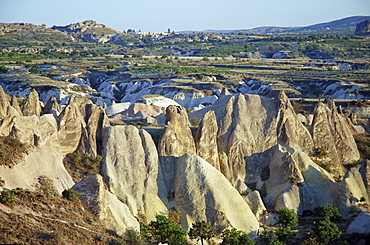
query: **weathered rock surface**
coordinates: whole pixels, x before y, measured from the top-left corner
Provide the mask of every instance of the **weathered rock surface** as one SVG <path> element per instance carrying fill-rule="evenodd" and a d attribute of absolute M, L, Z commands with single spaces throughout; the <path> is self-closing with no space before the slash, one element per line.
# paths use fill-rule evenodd
<path fill-rule="evenodd" d="M 366 21 L 361 22 L 356 26 L 355 35 L 364 36 L 370 35 L 370 20 L 366 20 Z"/>
<path fill-rule="evenodd" d="M 287 207 L 301 214 L 305 210 L 313 210 L 315 206 L 319 206 L 332 205 L 338 207 L 339 211 L 344 214 L 348 212 L 350 206 L 356 206 L 360 197 L 367 197 L 366 189 L 362 180 L 361 175 L 358 170 L 359 166 L 348 171 L 343 180 L 339 182 L 335 182 L 333 176 L 311 160 L 304 152 L 293 148 L 276 146 L 270 155 L 269 166 L 269 175 L 264 184 L 258 183 L 259 189 L 265 193 L 264 200 L 267 208 L 272 208 L 277 209 L 281 207 Z"/>
<path fill-rule="evenodd" d="M 362 164 L 361 169 L 360 167 L 360 172 L 366 188 L 368 196 L 370 197 L 370 160 L 366 159 Z"/>
<path fill-rule="evenodd" d="M 161 136 L 158 146 L 158 150 L 163 171 L 166 182 L 167 188 L 169 192 L 169 196 L 172 198 L 174 178 L 176 158 L 181 156 L 187 153 L 191 154 L 196 155 L 196 149 L 194 140 L 192 135 L 186 110 L 182 107 L 170 106 L 166 108 L 166 119 L 167 121 L 165 130 Z"/>
<path fill-rule="evenodd" d="M 0 88 L 0 119 L 4 118 L 5 116 L 6 118 L 7 113 L 7 109 L 10 105 L 9 101 L 8 96 L 4 91 L 1 85 Z"/>
<path fill-rule="evenodd" d="M 140 227 L 138 221 L 131 214 L 128 207 L 123 203 L 115 196 L 107 190 L 105 189 L 103 180 L 101 176 L 96 174 L 92 174 L 85 177 L 79 182 L 74 185 L 72 189 L 81 193 L 80 199 L 81 199 L 83 206 L 95 216 L 104 224 L 106 228 L 114 231 L 120 235 L 124 235 L 128 229 L 139 231 Z"/>
<path fill-rule="evenodd" d="M 41 104 L 40 105 L 39 95 L 38 93 L 34 88 L 28 96 L 27 100 L 22 109 L 23 115 L 25 116 L 29 116 L 33 115 L 40 116 L 42 111 Z"/>
<path fill-rule="evenodd" d="M 264 218 L 263 214 L 267 211 L 259 192 L 256 190 L 254 190 L 254 191 L 247 195 L 244 199 L 248 205 L 258 221 L 262 221 L 263 216 Z"/>
<path fill-rule="evenodd" d="M 27 116 L 17 117 L 13 119 L 13 124 L 11 134 L 17 138 L 22 142 L 30 145 L 30 150 L 23 160 L 11 168 L 0 166 L 0 175 L 5 181 L 5 187 L 10 189 L 18 187 L 31 189 L 34 189 L 34 184 L 37 183 L 40 176 L 46 176 L 53 180 L 56 189 L 60 192 L 71 187 L 74 183 L 65 168 L 62 161 L 63 157 L 64 157 L 58 141 L 57 124 L 56 119 L 50 114 L 39 117 L 35 116 Z"/>
<path fill-rule="evenodd" d="M 11 95 L 11 99 L 10 103 L 13 108 L 17 111 L 20 116 L 24 115 L 23 114 L 21 109 L 19 105 L 17 97 L 14 94 L 12 97 Z"/>
<path fill-rule="evenodd" d="M 124 114 L 124 116 L 135 117 L 145 118 L 149 117 L 153 117 L 157 116 L 162 113 L 162 111 L 160 107 L 155 105 L 148 105 L 140 103 L 133 103 Z"/>
<path fill-rule="evenodd" d="M 208 107 L 200 112 L 196 112 L 200 118 L 207 110 L 214 110 L 218 123 L 218 127 L 217 142 L 219 154 L 221 172 L 235 185 L 237 180 L 244 180 L 248 177 L 247 169 L 249 169 L 246 157 L 259 153 L 263 153 L 278 143 L 298 148 L 308 153 L 312 150 L 313 144 L 311 136 L 308 130 L 303 126 L 285 94 L 281 92 L 276 99 L 267 98 L 256 95 L 251 95 L 223 96 L 212 106 Z"/>
<path fill-rule="evenodd" d="M 182 219 L 184 227 L 188 227 L 193 222 L 197 220 L 208 220 L 213 226 L 217 232 L 221 232 L 224 228 L 233 227 L 242 230 L 255 237 L 259 226 L 258 221 L 247 204 L 238 192 L 220 172 L 200 157 L 188 154 L 186 154 L 177 160 L 176 166 L 175 189 L 175 199 L 174 203 L 179 207 L 183 215 Z"/>
<path fill-rule="evenodd" d="M 52 114 L 54 110 L 55 111 L 58 111 L 59 113 L 63 110 L 62 109 L 55 96 L 51 96 L 47 102 L 44 108 L 43 109 L 43 113 L 46 114 Z"/>
<path fill-rule="evenodd" d="M 103 137 L 103 128 L 110 126 L 109 121 L 102 107 L 91 104 L 85 104 L 85 119 L 86 127 L 82 129 L 82 136 L 78 148 L 79 151 L 84 154 L 91 157 L 96 157 L 100 153 L 98 149 L 101 149 Z"/>
<path fill-rule="evenodd" d="M 197 155 L 204 159 L 218 170 L 220 170 L 220 166 L 218 153 L 217 138 L 218 127 L 214 111 L 209 111 L 205 113 L 205 114 L 195 134 L 195 143 L 196 147 Z"/>
<path fill-rule="evenodd" d="M 365 234 L 370 232 L 370 215 L 368 212 L 364 211 L 363 211 L 358 214 L 358 215 L 351 223 L 348 227 L 346 231 L 348 233 L 365 233 Z"/>
<path fill-rule="evenodd" d="M 157 214 L 163 213 L 167 211 L 166 204 L 167 191 L 158 162 L 158 154 L 154 143 L 151 137 L 146 131 L 137 129 L 135 126 L 120 126 L 108 127 L 103 130 L 104 139 L 103 142 L 103 154 L 104 162 L 101 170 L 110 191 L 124 201 L 134 216 L 143 215 L 149 220 L 153 220 Z"/>
<path fill-rule="evenodd" d="M 312 136 L 316 148 L 326 153 L 321 159 L 317 159 L 322 166 L 330 164 L 330 170 L 336 177 L 340 177 L 344 175 L 344 171 L 343 164 L 350 163 L 359 159 L 360 155 L 355 141 L 349 126 L 349 122 L 343 115 L 338 113 L 333 100 L 328 100 L 328 106 L 320 102 L 315 109 L 314 114 L 314 119 L 312 125 Z"/>
<path fill-rule="evenodd" d="M 100 148 L 102 141 L 102 128 L 109 126 L 109 121 L 102 107 L 94 105 L 88 98 L 80 96 L 73 96 L 62 112 L 59 117 L 59 137 L 63 152 L 66 154 L 71 153 L 78 150 L 88 156 L 92 157 L 96 157 L 98 153 L 98 148 Z"/>

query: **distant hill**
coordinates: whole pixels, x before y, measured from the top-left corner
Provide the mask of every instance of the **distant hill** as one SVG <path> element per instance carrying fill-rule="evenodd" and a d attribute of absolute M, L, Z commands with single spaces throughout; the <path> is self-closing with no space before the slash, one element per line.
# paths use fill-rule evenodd
<path fill-rule="evenodd" d="M 70 24 L 66 26 L 54 26 L 50 29 L 58 30 L 62 32 L 66 33 L 71 36 L 75 39 L 78 39 L 87 42 L 98 42 L 102 43 L 111 42 L 120 45 L 127 45 L 130 41 L 134 42 L 138 41 L 133 37 L 118 31 L 106 26 L 103 24 L 99 24 L 95 21 L 91 20 L 85 20 L 87 21 Z"/>
<path fill-rule="evenodd" d="M 212 33 L 227 33 L 260 34 L 272 34 L 295 33 L 306 33 L 319 34 L 323 33 L 330 34 L 353 34 L 358 23 L 368 20 L 370 20 L 370 16 L 353 16 L 338 20 L 301 27 L 282 27 L 272 26 L 258 27 L 250 29 L 228 30 L 206 30 L 201 32 Z M 193 33 L 193 31 L 180 31 L 180 33 Z"/>

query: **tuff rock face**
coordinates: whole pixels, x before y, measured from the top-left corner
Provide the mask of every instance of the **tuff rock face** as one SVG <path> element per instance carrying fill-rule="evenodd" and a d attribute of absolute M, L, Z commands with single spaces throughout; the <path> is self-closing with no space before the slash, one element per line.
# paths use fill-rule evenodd
<path fill-rule="evenodd" d="M 1 85 L 0 88 L 0 119 L 1 119 L 7 116 L 7 109 L 10 105 L 9 101 L 8 96 L 4 91 Z"/>
<path fill-rule="evenodd" d="M 173 197 L 174 188 L 173 186 L 174 180 L 175 166 L 176 158 L 182 156 L 187 153 L 191 154 L 196 155 L 196 149 L 194 140 L 190 128 L 188 117 L 185 108 L 173 106 L 172 105 L 166 108 L 166 125 L 165 130 L 161 136 L 158 146 L 158 150 L 161 164 L 166 182 L 167 189 L 169 193 L 169 198 L 172 199 Z"/>
<path fill-rule="evenodd" d="M 41 114 L 42 109 L 40 103 L 38 92 L 34 89 L 33 89 L 30 94 L 29 94 L 26 102 L 22 109 L 22 111 L 24 116 L 29 116 L 33 115 L 40 116 Z"/>
<path fill-rule="evenodd" d="M 125 235 L 128 228 L 129 229 L 139 231 L 140 227 L 138 221 L 131 214 L 128 207 L 125 204 L 118 200 L 118 198 L 104 188 L 104 184 L 103 179 L 100 175 L 92 174 L 85 177 L 79 182 L 75 184 L 72 189 L 81 193 L 80 198 L 84 207 L 100 220 L 105 225 L 107 229 L 111 229 L 120 235 Z"/>
<path fill-rule="evenodd" d="M 104 139 L 103 140 L 103 152 L 104 162 L 102 168 L 102 173 L 110 191 L 120 198 L 129 207 L 132 214 L 136 216 L 143 214 L 148 220 L 153 220 L 157 214 L 167 212 L 166 206 L 167 202 L 166 197 L 167 193 L 166 188 L 158 162 L 159 160 L 155 145 L 151 137 L 146 131 L 137 129 L 135 126 L 122 126 L 108 127 L 103 130 Z"/>
<path fill-rule="evenodd" d="M 40 176 L 46 176 L 52 179 L 56 188 L 60 192 L 71 187 L 73 183 L 72 179 L 66 170 L 62 161 L 64 157 L 58 139 L 58 131 L 57 120 L 50 114 L 39 117 L 34 115 L 32 116 L 27 116 L 17 117 L 13 119 L 11 134 L 20 140 L 20 141 L 29 145 L 30 149 L 27 155 L 25 155 L 23 160 L 11 168 L 0 166 L 0 175 L 5 181 L 5 187 L 10 189 L 18 187 L 33 189 L 35 184 Z"/>
<path fill-rule="evenodd" d="M 333 100 L 328 100 L 328 106 L 320 102 L 315 109 L 314 114 L 314 119 L 312 125 L 312 136 L 316 149 L 319 149 L 324 152 L 322 158 L 317 160 L 321 162 L 321 165 L 330 164 L 330 168 L 335 176 L 339 177 L 344 175 L 344 171 L 343 164 L 350 163 L 359 159 L 360 155 L 358 151 L 357 146 L 349 125 L 353 125 L 343 115 L 338 113 Z"/>
<path fill-rule="evenodd" d="M 197 130 L 195 134 L 195 143 L 198 157 L 199 156 L 204 159 L 218 170 L 220 170 L 220 166 L 218 152 L 217 139 L 217 135 L 218 127 L 214 111 L 207 111 L 201 121 Z"/>
<path fill-rule="evenodd" d="M 90 100 L 85 97 L 79 96 L 75 96 L 70 99 L 69 103 L 60 114 L 59 119 L 59 137 L 63 152 L 66 154 L 74 152 L 77 149 L 87 155 L 87 156 L 96 157 L 98 153 L 98 148 L 101 144 L 102 136 L 102 128 L 103 128 L 109 125 L 109 121 L 104 111 L 101 107 L 94 105 Z"/>
<path fill-rule="evenodd" d="M 208 220 L 213 226 L 217 232 L 221 232 L 224 228 L 233 227 L 243 230 L 252 236 L 256 236 L 256 231 L 259 226 L 258 222 L 247 203 L 243 199 L 236 189 L 230 183 L 219 171 L 200 157 L 188 154 L 177 159 L 176 165 L 175 190 L 175 197 L 174 202 L 180 209 L 184 215 L 182 219 L 186 227 L 197 220 Z"/>
<path fill-rule="evenodd" d="M 308 153 L 312 151 L 313 143 L 309 131 L 304 127 L 295 113 L 288 99 L 284 93 L 280 93 L 275 100 L 255 95 L 250 95 L 224 96 L 212 106 L 209 107 L 205 110 L 214 110 L 217 118 L 218 124 L 217 142 L 219 155 L 221 172 L 234 184 L 239 180 L 244 181 L 248 174 L 246 171 L 248 164 L 244 158 L 264 152 L 278 143 L 286 145 L 297 147 Z"/>

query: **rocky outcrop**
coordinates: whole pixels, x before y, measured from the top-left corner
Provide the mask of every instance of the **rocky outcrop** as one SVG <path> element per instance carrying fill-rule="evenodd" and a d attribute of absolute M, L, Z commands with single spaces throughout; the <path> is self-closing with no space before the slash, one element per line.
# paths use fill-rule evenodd
<path fill-rule="evenodd" d="M 221 232 L 224 228 L 233 227 L 242 230 L 246 232 L 253 237 L 255 236 L 259 226 L 258 221 L 247 204 L 238 192 L 220 172 L 200 157 L 188 154 L 186 154 L 177 160 L 176 166 L 175 189 L 175 197 L 174 201 L 175 205 L 179 207 L 183 216 L 182 218 L 183 226 L 188 227 L 197 220 L 206 220 L 211 223 L 217 232 Z"/>
<path fill-rule="evenodd" d="M 102 107 L 91 104 L 85 104 L 85 121 L 86 127 L 82 128 L 82 134 L 80 142 L 78 148 L 79 151 L 84 154 L 91 157 L 95 157 L 99 154 L 101 154 L 101 150 L 103 137 L 103 128 L 110 126 L 109 121 Z"/>
<path fill-rule="evenodd" d="M 120 126 L 108 127 L 103 130 L 104 139 L 103 142 L 103 156 L 104 160 L 101 172 L 110 191 L 124 201 L 134 216 L 143 215 L 149 220 L 153 220 L 157 214 L 163 213 L 167 211 L 166 204 L 167 206 L 167 192 L 160 167 L 159 167 L 157 150 L 151 137 L 146 131 L 137 129 L 135 126 Z"/>
<path fill-rule="evenodd" d="M 9 101 L 8 96 L 4 91 L 1 85 L 0 88 L 0 119 L 1 119 L 7 116 L 7 109 L 10 105 Z"/>
<path fill-rule="evenodd" d="M 105 189 L 103 180 L 101 176 L 96 174 L 92 174 L 85 177 L 79 182 L 75 184 L 72 189 L 81 193 L 80 198 L 84 207 L 100 220 L 106 228 L 115 231 L 119 235 L 125 235 L 128 229 L 137 231 L 141 230 L 138 221 L 131 215 L 128 207 L 123 203 L 115 196 L 107 190 Z"/>
<path fill-rule="evenodd" d="M 5 188 L 12 189 L 18 187 L 25 188 L 33 190 L 40 176 L 46 176 L 53 180 L 56 189 L 60 192 L 71 187 L 74 183 L 65 168 L 62 161 L 63 157 L 64 157 L 58 140 L 58 128 L 56 119 L 51 114 L 39 117 L 35 116 L 27 116 L 17 117 L 13 119 L 13 124 L 11 134 L 22 142 L 28 144 L 30 148 L 27 155 L 25 155 L 22 161 L 21 161 L 11 168 L 0 166 L 0 176 L 5 182 Z"/>
<path fill-rule="evenodd" d="M 78 150 L 88 156 L 94 157 L 98 154 L 98 150 L 101 146 L 102 140 L 102 129 L 107 126 L 109 126 L 109 121 L 103 109 L 99 106 L 94 105 L 88 98 L 80 96 L 72 96 L 68 104 L 61 113 L 59 117 L 59 137 L 63 152 L 66 154 L 71 153 Z"/>
<path fill-rule="evenodd" d="M 251 95 L 223 96 L 212 106 L 205 108 L 203 112 L 214 109 L 218 123 L 217 143 L 219 154 L 221 172 L 234 184 L 239 180 L 245 181 L 247 174 L 246 170 L 250 168 L 245 158 L 254 154 L 263 153 L 278 143 L 296 147 L 308 153 L 312 151 L 313 145 L 311 136 L 308 130 L 303 126 L 285 94 L 282 92 L 273 99 L 267 98 L 256 95 Z"/>
<path fill-rule="evenodd" d="M 196 147 L 197 155 L 204 159 L 218 170 L 220 170 L 219 158 L 218 154 L 217 137 L 218 127 L 214 111 L 208 111 L 204 116 L 195 134 L 195 143 Z"/>
<path fill-rule="evenodd" d="M 23 114 L 21 109 L 19 105 L 17 97 L 14 95 L 12 96 L 11 97 L 11 102 L 10 100 L 11 107 L 12 107 L 17 111 L 18 115 L 22 116 Z"/>
<path fill-rule="evenodd" d="M 365 211 L 361 211 L 353 221 L 351 222 L 346 231 L 348 233 L 353 233 L 368 234 L 370 231 L 370 213 Z"/>
<path fill-rule="evenodd" d="M 43 109 L 43 113 L 46 114 L 52 114 L 53 112 L 53 111 L 58 113 L 58 115 L 59 117 L 59 113 L 63 110 L 62 109 L 55 96 L 51 96 L 47 102 L 44 108 Z"/>
<path fill-rule="evenodd" d="M 355 35 L 362 36 L 366 36 L 370 35 L 370 20 L 365 20 L 367 21 L 360 22 L 360 23 L 356 25 Z"/>
<path fill-rule="evenodd" d="M 269 172 L 264 182 L 262 178 L 254 185 L 264 194 L 263 198 L 267 208 L 277 209 L 281 207 L 287 207 L 300 214 L 305 210 L 313 210 L 315 206 L 319 206 L 332 205 L 337 207 L 342 214 L 347 214 L 351 206 L 356 206 L 360 197 L 367 197 L 366 189 L 358 169 L 360 165 L 347 172 L 342 181 L 336 183 L 333 176 L 311 160 L 304 152 L 296 149 L 279 145 L 274 147 L 273 151 L 269 153 L 269 159 L 268 164 Z"/>
<path fill-rule="evenodd" d="M 191 132 L 187 113 L 185 109 L 186 108 L 173 106 L 172 105 L 166 108 L 166 126 L 164 131 L 159 141 L 158 146 L 158 150 L 163 171 L 166 182 L 167 188 L 169 192 L 169 197 L 173 199 L 173 188 L 174 188 L 172 184 L 174 179 L 175 167 L 176 158 L 182 156 L 187 153 L 191 154 L 196 155 L 196 149 L 194 140 Z"/>
<path fill-rule="evenodd" d="M 40 116 L 42 111 L 42 108 L 40 102 L 38 93 L 34 88 L 28 96 L 27 100 L 22 109 L 23 115 L 25 116 L 29 116 L 33 115 Z"/>
<path fill-rule="evenodd" d="M 318 151 L 318 158 L 315 159 L 322 166 L 326 166 L 336 177 L 341 178 L 344 174 L 343 164 L 347 163 L 351 163 L 358 160 L 360 157 L 357 146 L 349 126 L 350 121 L 345 118 L 342 114 L 339 114 L 332 99 L 328 99 L 328 106 L 320 102 L 317 105 L 314 112 L 314 119 L 312 125 L 312 135 L 315 146 Z"/>
<path fill-rule="evenodd" d="M 262 221 L 263 223 L 263 219 L 265 212 L 267 212 L 266 208 L 262 199 L 259 192 L 256 190 L 254 190 L 254 191 L 247 195 L 244 199 L 248 205 L 258 221 Z"/>

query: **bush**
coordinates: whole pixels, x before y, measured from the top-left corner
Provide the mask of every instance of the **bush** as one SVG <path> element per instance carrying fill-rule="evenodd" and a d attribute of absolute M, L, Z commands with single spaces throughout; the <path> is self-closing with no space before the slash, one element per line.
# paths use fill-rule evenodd
<path fill-rule="evenodd" d="M 339 239 L 341 235 L 341 231 L 339 231 L 338 227 L 336 224 L 325 218 L 324 220 L 317 222 L 314 223 L 314 225 L 312 235 L 315 240 L 320 243 L 329 244 L 333 243 L 335 240 Z"/>
<path fill-rule="evenodd" d="M 8 206 L 15 202 L 15 197 L 14 192 L 10 191 L 5 191 L 5 190 L 1 192 L 0 199 L 0 203 L 1 203 Z"/>
<path fill-rule="evenodd" d="M 289 208 L 279 208 L 278 210 L 278 214 L 279 216 L 277 220 L 277 223 L 282 226 L 284 227 L 288 227 L 297 226 L 298 224 L 298 215 L 293 212 L 294 211 L 287 209 Z"/>
<path fill-rule="evenodd" d="M 256 243 L 252 240 L 251 240 L 247 234 L 240 230 L 234 228 L 230 230 L 228 229 L 227 229 L 222 232 L 221 236 L 223 240 L 221 244 L 222 245 L 253 245 Z"/>
<path fill-rule="evenodd" d="M 203 242 L 204 240 L 208 240 L 214 236 L 214 232 L 213 228 L 210 223 L 209 223 L 205 221 L 198 221 L 194 223 L 193 223 L 191 228 L 190 229 L 188 234 L 189 234 L 190 239 L 198 239 L 198 241 L 201 240 L 201 244 L 203 245 Z"/>
<path fill-rule="evenodd" d="M 62 196 L 70 201 L 74 201 L 73 202 L 78 200 L 81 194 L 78 192 L 74 190 L 70 189 L 66 190 L 65 189 L 62 193 Z"/>
<path fill-rule="evenodd" d="M 331 221 L 340 219 L 342 216 L 339 212 L 337 208 L 332 206 L 333 205 L 328 205 L 326 206 L 316 207 L 315 210 L 314 210 L 317 215 L 322 217 L 325 219 L 327 219 L 331 220 Z"/>
<path fill-rule="evenodd" d="M 0 73 L 7 73 L 9 70 L 10 69 L 4 66 L 0 66 Z"/>
<path fill-rule="evenodd" d="M 157 242 L 172 244 L 187 244 L 186 235 L 186 231 L 184 230 L 172 220 L 169 218 L 165 216 L 161 215 L 157 215 L 155 221 L 151 221 L 149 225 L 150 234 L 152 235 Z"/>
<path fill-rule="evenodd" d="M 37 65 L 32 66 L 29 70 L 30 72 L 35 74 L 40 73 L 41 70 L 39 66 Z"/>

